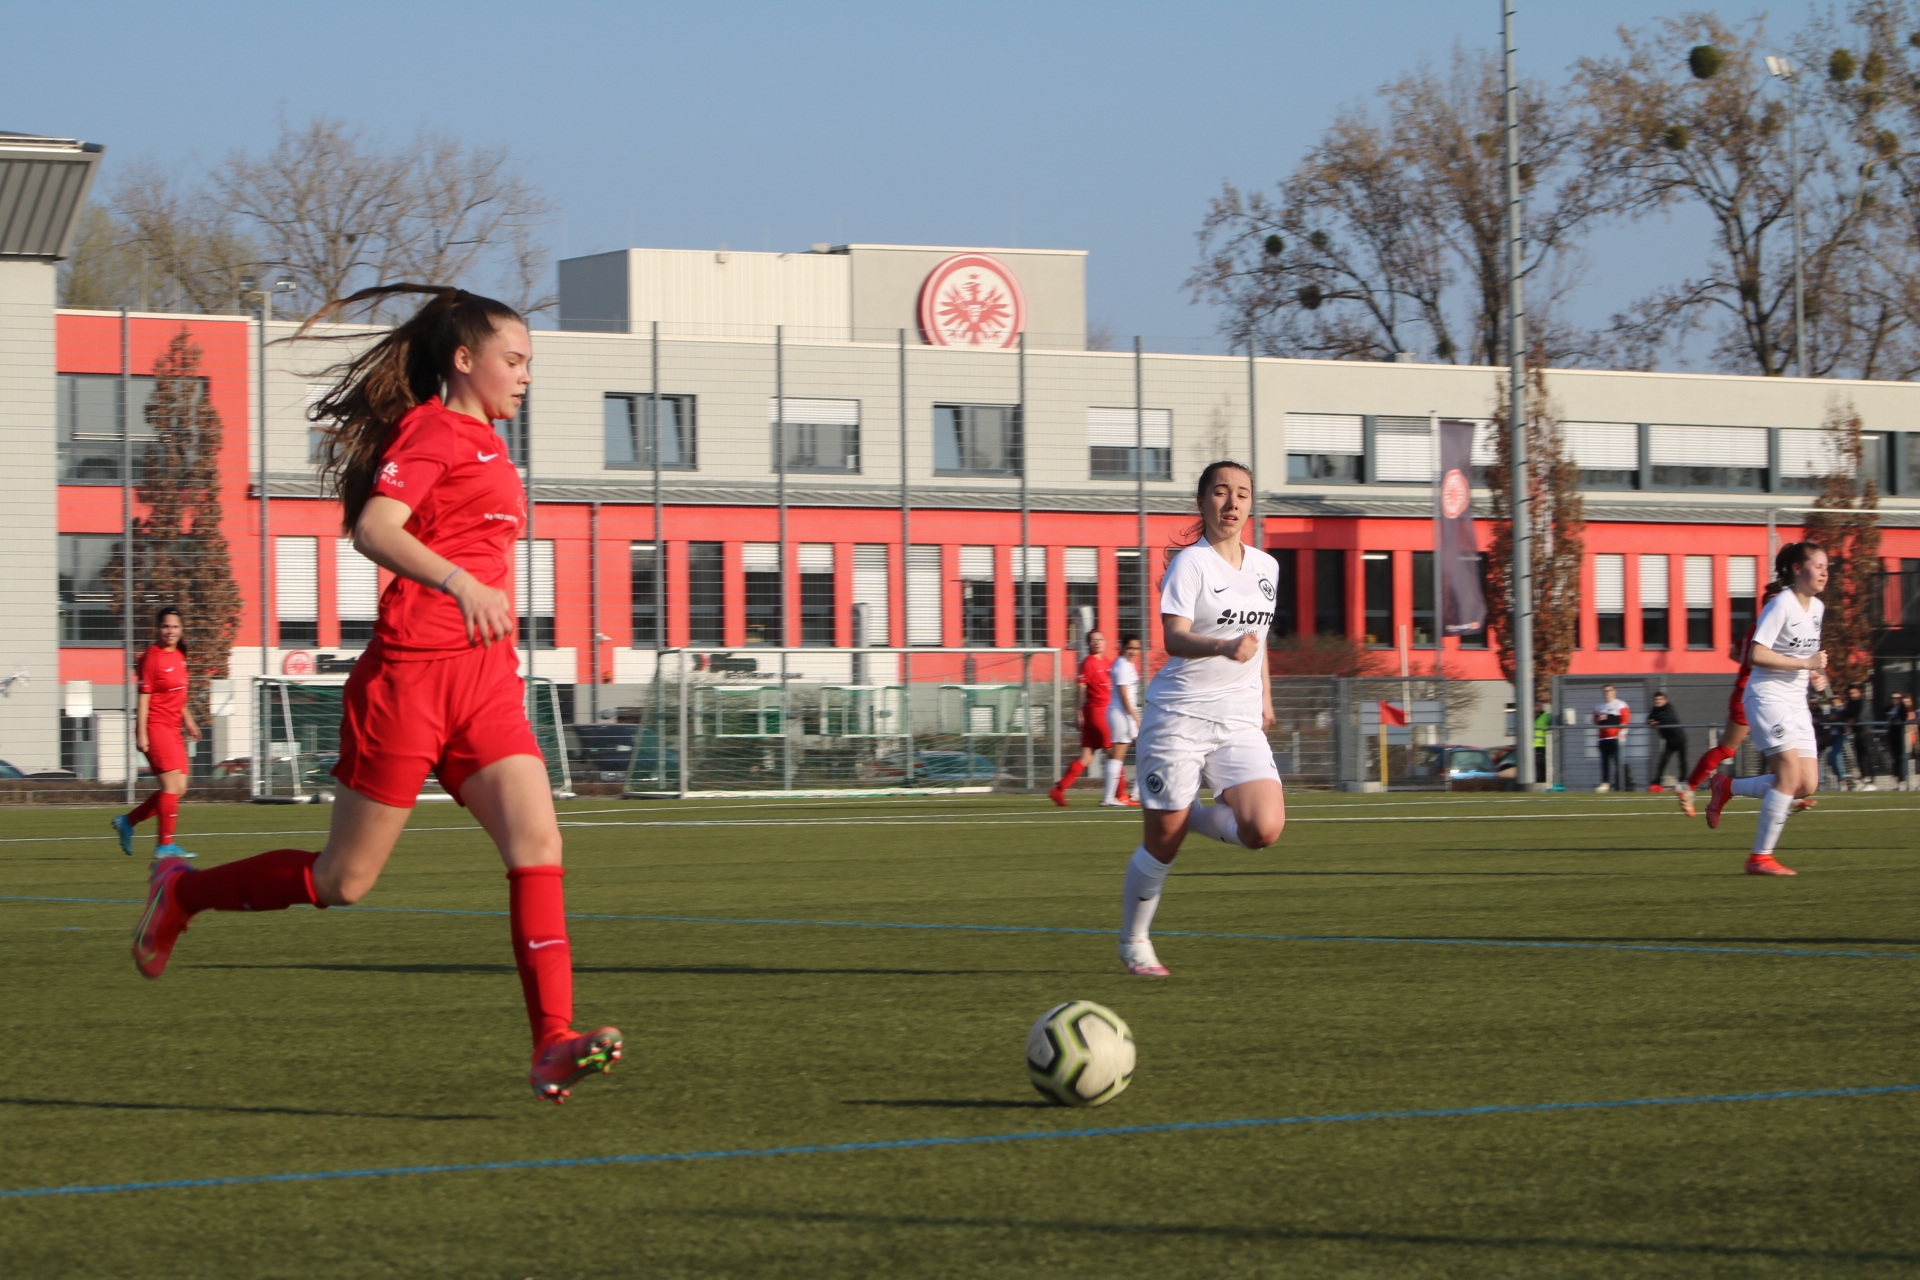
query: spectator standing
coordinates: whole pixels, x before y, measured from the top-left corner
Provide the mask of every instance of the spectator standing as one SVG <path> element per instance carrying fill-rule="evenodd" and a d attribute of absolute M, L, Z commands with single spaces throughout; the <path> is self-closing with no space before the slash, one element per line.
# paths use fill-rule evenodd
<path fill-rule="evenodd" d="M 1609 684 L 1602 688 L 1603 697 L 1592 713 L 1592 721 L 1600 727 L 1598 733 L 1602 780 L 1596 790 L 1604 792 L 1619 789 L 1621 779 L 1620 770 L 1620 752 L 1624 727 L 1629 723 L 1631 714 L 1629 706 L 1618 698 L 1616 688 Z"/>
<path fill-rule="evenodd" d="M 1891 698 L 1885 719 L 1886 739 L 1895 787 L 1902 790 L 1908 789 L 1910 784 L 1908 776 L 1911 755 L 1909 739 L 1915 711 L 1911 698 L 1896 692 Z"/>
<path fill-rule="evenodd" d="M 1662 785 L 1667 774 L 1667 765 L 1670 758 L 1678 761 L 1673 775 L 1677 783 L 1684 781 L 1689 758 L 1687 736 L 1684 728 L 1680 727 L 1678 713 L 1664 692 L 1655 694 L 1647 719 L 1649 724 L 1657 727 L 1661 753 L 1657 764 L 1651 772 L 1649 782 L 1656 789 Z"/>
<path fill-rule="evenodd" d="M 1846 760 L 1847 732 L 1844 702 L 1837 696 L 1828 696 L 1823 705 L 1816 703 L 1816 727 L 1823 758 L 1834 777 L 1836 789 L 1846 789 L 1848 775 Z"/>
<path fill-rule="evenodd" d="M 1552 713 L 1550 707 L 1542 706 L 1535 717 L 1533 729 L 1533 747 L 1535 762 L 1535 782 L 1544 786 L 1548 781 L 1548 745 Z"/>

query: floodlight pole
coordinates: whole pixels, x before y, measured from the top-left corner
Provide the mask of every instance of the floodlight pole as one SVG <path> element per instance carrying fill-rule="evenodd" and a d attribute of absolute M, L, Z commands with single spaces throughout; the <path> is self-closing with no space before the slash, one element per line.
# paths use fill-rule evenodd
<path fill-rule="evenodd" d="M 1802 180 L 1802 156 L 1799 134 L 1799 120 L 1801 100 L 1800 79 L 1796 68 L 1788 58 L 1769 56 L 1766 61 L 1770 74 L 1788 82 L 1791 97 L 1790 124 L 1793 253 L 1794 257 L 1794 285 L 1795 369 L 1798 376 L 1807 378 L 1804 291 L 1804 267 L 1802 217 L 1800 191 Z"/>
<path fill-rule="evenodd" d="M 1512 603 L 1510 625 L 1514 656 L 1515 756 L 1517 786 L 1527 790 L 1537 785 L 1532 748 L 1534 712 L 1534 671 L 1529 474 L 1524 327 L 1524 235 L 1521 180 L 1517 60 L 1514 32 L 1515 0 L 1503 0 L 1504 97 L 1510 328 L 1510 380 L 1509 425 L 1511 436 Z"/>

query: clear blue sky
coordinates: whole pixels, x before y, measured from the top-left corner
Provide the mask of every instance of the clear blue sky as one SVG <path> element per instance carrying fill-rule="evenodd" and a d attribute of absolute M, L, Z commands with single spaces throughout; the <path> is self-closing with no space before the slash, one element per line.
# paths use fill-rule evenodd
<path fill-rule="evenodd" d="M 397 141 L 427 124 L 481 145 L 506 145 L 562 213 L 549 232 L 557 257 L 633 245 L 796 250 L 818 241 L 1069 247 L 1090 250 L 1090 317 L 1123 335 L 1204 338 L 1214 318 L 1179 289 L 1196 255 L 1193 234 L 1222 179 L 1263 186 L 1284 173 L 1342 105 L 1424 59 L 1444 61 L 1454 43 L 1497 45 L 1499 1 L 1355 0 L 1317 5 L 1204 3 L 736 4 L 497 3 L 109 4 L 72 0 L 10 13 L 0 128 L 80 137 L 107 145 L 109 165 L 141 158 L 181 167 L 272 144 L 278 115 L 334 114 Z M 1695 269 L 1704 251 L 1703 228 L 1684 217 L 1602 235 L 1575 318 L 1593 324 L 1651 284 Z M 1679 11 L 1682 5 L 1521 0 L 1520 43 L 1525 74 L 1559 78 L 1575 58 L 1612 49 L 1615 29 Z M 1774 6 L 1770 28 L 1783 38 L 1805 19 L 1808 0 Z M 1760 7 L 1744 1 L 1721 12 L 1742 19 Z"/>

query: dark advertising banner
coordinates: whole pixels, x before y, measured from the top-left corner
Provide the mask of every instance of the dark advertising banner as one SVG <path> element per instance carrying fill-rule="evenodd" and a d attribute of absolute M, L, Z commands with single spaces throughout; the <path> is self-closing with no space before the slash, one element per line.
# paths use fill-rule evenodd
<path fill-rule="evenodd" d="M 1471 501 L 1472 445 L 1476 425 L 1466 420 L 1439 420 L 1439 475 L 1435 493 L 1436 554 L 1444 635 L 1460 636 L 1483 631 L 1485 620 L 1485 604 L 1481 581 L 1480 559 Z"/>

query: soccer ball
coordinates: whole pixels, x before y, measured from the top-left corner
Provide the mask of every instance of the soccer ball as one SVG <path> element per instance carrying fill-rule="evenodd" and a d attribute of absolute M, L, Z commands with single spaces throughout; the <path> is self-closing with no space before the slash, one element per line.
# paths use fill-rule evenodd
<path fill-rule="evenodd" d="M 1127 1087 L 1135 1068 L 1136 1047 L 1127 1024 L 1109 1009 L 1089 1001 L 1080 1000 L 1061 1004 L 1043 1014 L 1030 1030 L 1025 1049 L 1029 1077 L 1036 1088 L 1053 1102 L 1073 1106 L 1099 1106 L 1113 1099 Z"/>

